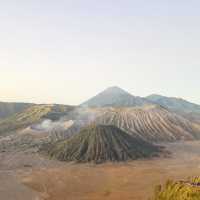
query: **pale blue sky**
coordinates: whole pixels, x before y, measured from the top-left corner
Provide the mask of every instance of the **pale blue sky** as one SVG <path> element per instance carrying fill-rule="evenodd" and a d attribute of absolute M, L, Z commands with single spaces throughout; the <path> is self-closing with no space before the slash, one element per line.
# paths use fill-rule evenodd
<path fill-rule="evenodd" d="M 24 101 L 42 103 L 55 103 L 78 104 L 102 90 L 110 86 L 117 85 L 125 89 L 135 95 L 144 96 L 154 93 L 185 98 L 189 100 L 200 104 L 200 94 L 199 90 L 200 82 L 200 16 L 199 12 L 200 6 L 200 1 L 189 0 L 110 0 L 92 1 L 86 0 L 5 0 L 0 0 L 0 101 Z"/>

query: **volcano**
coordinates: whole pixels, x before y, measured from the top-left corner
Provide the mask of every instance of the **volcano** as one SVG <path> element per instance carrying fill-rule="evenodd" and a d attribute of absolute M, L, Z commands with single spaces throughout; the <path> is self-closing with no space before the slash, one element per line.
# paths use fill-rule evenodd
<path fill-rule="evenodd" d="M 48 153 L 51 157 L 63 161 L 89 162 L 100 163 L 108 161 L 117 162 L 122 161 L 133 160 L 141 158 L 150 157 L 160 152 L 160 147 L 154 145 L 144 141 L 140 139 L 136 139 L 126 133 L 120 129 L 114 126 L 96 125 L 89 125 L 88 127 L 81 129 L 80 133 L 66 140 L 59 142 L 55 144 L 49 148 Z"/>
<path fill-rule="evenodd" d="M 188 120 L 179 115 L 168 110 L 160 106 L 152 105 L 148 105 L 148 106 L 128 108 L 107 108 L 102 111 L 102 115 L 95 119 L 95 123 L 100 124 L 109 125 L 113 125 L 125 131 L 135 137 L 151 142 L 170 142 L 182 140 L 191 140 L 200 139 L 200 127 L 199 125 Z"/>
<path fill-rule="evenodd" d="M 82 104 L 81 105 L 81 106 L 90 107 L 101 107 L 112 106 L 116 107 L 127 106 L 127 107 L 134 106 L 141 106 L 147 104 L 153 104 L 144 98 L 136 96 L 134 96 L 122 89 L 116 86 L 113 87 L 110 87 Z"/>

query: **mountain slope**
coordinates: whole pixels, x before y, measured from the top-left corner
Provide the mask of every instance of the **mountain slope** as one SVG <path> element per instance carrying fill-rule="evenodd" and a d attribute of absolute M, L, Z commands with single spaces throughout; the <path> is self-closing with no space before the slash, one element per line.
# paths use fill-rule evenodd
<path fill-rule="evenodd" d="M 81 106 L 90 107 L 96 107 L 113 106 L 117 107 L 120 106 L 140 106 L 145 104 L 149 104 L 149 102 L 147 99 L 139 97 L 134 96 L 125 91 L 118 87 L 111 87 L 107 89 L 82 104 L 81 105 Z"/>
<path fill-rule="evenodd" d="M 102 114 L 95 119 L 95 122 L 99 124 L 114 125 L 121 129 L 138 138 L 141 138 L 148 141 L 159 142 L 163 141 L 164 142 L 169 142 L 179 140 L 191 140 L 200 138 L 200 125 L 193 123 L 186 119 L 182 117 L 159 106 L 142 106 L 144 107 L 128 108 L 112 108 L 102 109 Z"/>
<path fill-rule="evenodd" d="M 167 108 L 174 111 L 181 111 L 186 113 L 190 113 L 194 112 L 195 113 L 199 113 L 200 115 L 200 105 L 192 103 L 183 99 L 179 98 L 171 97 L 167 97 L 154 94 L 156 95 L 151 95 L 146 97 L 146 98 L 154 103 L 158 104 Z"/>
<path fill-rule="evenodd" d="M 4 102 L 0 102 L 0 119 L 2 119 L 10 116 L 16 113 L 21 112 L 29 107 L 33 106 L 33 104 L 29 103 L 16 103 Z"/>
<path fill-rule="evenodd" d="M 176 112 L 181 115 L 187 119 L 191 121 L 200 125 L 200 113 L 193 112 L 189 113 L 181 112 Z"/>
<path fill-rule="evenodd" d="M 17 113 L 7 118 L 0 121 L 0 136 L 5 135 L 13 131 L 17 131 L 16 130 L 25 128 L 33 124 L 41 122 L 41 120 L 46 119 L 57 120 L 61 117 L 65 115 L 74 108 L 73 106 L 57 105 L 34 105 L 24 110 L 23 112 Z"/>
<path fill-rule="evenodd" d="M 49 148 L 48 154 L 53 158 L 63 161 L 89 162 L 101 163 L 107 161 L 123 161 L 130 160 L 152 156 L 154 154 L 159 152 L 159 147 L 153 145 L 139 139 L 135 139 L 129 135 L 118 128 L 111 126 L 97 125 L 91 125 L 81 130 L 80 133 L 66 140 L 57 143 Z"/>

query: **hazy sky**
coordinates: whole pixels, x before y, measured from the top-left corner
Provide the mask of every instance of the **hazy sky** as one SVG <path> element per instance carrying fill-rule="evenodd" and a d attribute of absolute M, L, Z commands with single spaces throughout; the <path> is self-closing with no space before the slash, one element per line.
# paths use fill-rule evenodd
<path fill-rule="evenodd" d="M 143 96 L 153 93 L 159 93 L 165 95 L 182 97 L 200 104 L 200 11 L 200 0 L 98 0 L 15 0 L 0 0 L 0 101 L 24 101 L 40 103 L 53 103 L 78 104 L 102 90 L 110 86 L 117 85 L 136 95 Z"/>

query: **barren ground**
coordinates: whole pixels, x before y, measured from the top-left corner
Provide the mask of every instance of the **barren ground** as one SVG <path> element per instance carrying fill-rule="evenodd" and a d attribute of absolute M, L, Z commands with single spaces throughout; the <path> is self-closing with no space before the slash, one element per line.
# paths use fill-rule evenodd
<path fill-rule="evenodd" d="M 161 183 L 170 178 L 181 179 L 191 176 L 200 175 L 200 142 L 181 142 L 166 145 L 168 150 L 174 153 L 168 158 L 157 158 L 149 160 L 140 160 L 131 162 L 124 164 L 112 164 L 110 163 L 101 165 L 83 164 L 70 164 L 47 160 L 37 155 L 32 155 L 28 153 L 19 153 L 4 152 L 0 154 L 0 200 L 38 200 L 42 199 L 49 200 L 119 200 L 147 200 L 148 197 L 152 195 L 153 191 L 155 185 Z"/>

